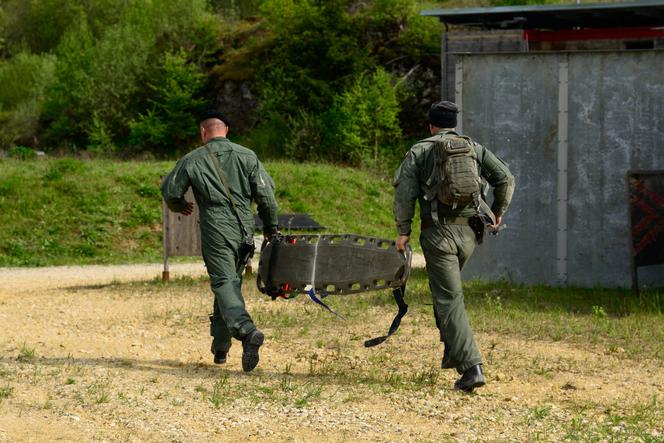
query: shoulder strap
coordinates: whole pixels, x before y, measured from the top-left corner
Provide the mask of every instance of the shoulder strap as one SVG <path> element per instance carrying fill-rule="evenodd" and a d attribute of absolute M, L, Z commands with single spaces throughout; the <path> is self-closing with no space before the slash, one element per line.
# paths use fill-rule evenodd
<path fill-rule="evenodd" d="M 218 158 L 213 152 L 208 143 L 206 146 L 209 156 L 214 164 L 221 182 L 223 186 L 231 204 L 234 213 L 237 219 L 243 234 L 246 237 L 247 233 L 241 220 L 231 192 L 224 175 Z"/>

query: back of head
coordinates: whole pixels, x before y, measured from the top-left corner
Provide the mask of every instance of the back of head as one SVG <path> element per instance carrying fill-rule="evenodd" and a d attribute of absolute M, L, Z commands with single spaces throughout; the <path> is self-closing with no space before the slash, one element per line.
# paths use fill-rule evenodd
<path fill-rule="evenodd" d="M 206 111 L 199 115 L 198 120 L 200 126 L 205 126 L 205 123 L 209 120 L 219 120 L 225 124 L 226 126 L 230 127 L 230 123 L 228 119 L 221 111 L 211 109 Z"/>
<path fill-rule="evenodd" d="M 431 105 L 428 115 L 430 124 L 439 128 L 455 128 L 457 125 L 458 106 L 454 103 L 449 101 L 441 101 Z"/>
<path fill-rule="evenodd" d="M 222 112 L 215 110 L 209 110 L 201 114 L 198 119 L 200 128 L 204 133 L 203 137 L 205 142 L 211 138 L 220 137 L 225 137 L 227 134 L 230 126 L 227 117 Z"/>

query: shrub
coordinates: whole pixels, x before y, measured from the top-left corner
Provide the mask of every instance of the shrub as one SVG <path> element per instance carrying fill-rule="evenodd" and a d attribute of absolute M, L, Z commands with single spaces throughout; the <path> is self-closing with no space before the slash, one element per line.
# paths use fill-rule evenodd
<path fill-rule="evenodd" d="M 355 164 L 375 164 L 379 162 L 381 150 L 387 147 L 398 145 L 401 135 L 400 127 L 397 119 L 400 108 L 397 92 L 393 77 L 383 69 L 379 68 L 371 75 L 360 76 L 354 85 L 337 98 L 332 109 L 327 115 L 327 126 L 324 134 L 325 144 L 334 152 L 337 159 Z"/>
<path fill-rule="evenodd" d="M 0 65 L 0 128 L 0 148 L 8 148 L 18 141 L 31 144 L 39 128 L 39 119 L 42 111 L 45 90 L 52 83 L 55 63 L 55 57 L 48 55 L 37 55 L 21 53 Z"/>
<path fill-rule="evenodd" d="M 46 135 L 53 145 L 64 142 L 103 151 L 115 145 L 123 145 L 129 140 L 147 141 L 155 146 L 166 138 L 159 129 L 146 134 L 145 125 L 157 119 L 165 120 L 169 130 L 176 130 L 176 141 L 182 138 L 182 126 L 190 122 L 181 120 L 183 113 L 200 103 L 190 97 L 191 92 L 199 86 L 200 80 L 180 56 L 164 56 L 186 48 L 189 59 L 203 62 L 215 50 L 217 30 L 204 0 L 153 0 L 138 2 L 130 2 L 119 21 L 105 28 L 97 38 L 84 11 L 78 21 L 66 32 L 57 48 L 58 60 L 53 87 L 49 91 L 45 116 L 50 125 Z M 182 98 L 189 100 L 181 112 L 172 112 L 175 107 L 183 107 Z M 184 84 L 182 74 L 190 76 Z M 130 138 L 132 130 L 131 121 L 136 128 Z"/>
<path fill-rule="evenodd" d="M 260 85 L 261 114 L 292 115 L 301 110 L 320 113 L 327 110 L 337 92 L 352 84 L 355 77 L 372 65 L 367 49 L 363 46 L 352 16 L 347 10 L 350 1 L 334 0 L 324 2 L 281 0 L 267 0 L 262 9 L 268 30 L 272 33 L 274 46 L 268 62 L 258 77 L 263 79 Z"/>
<path fill-rule="evenodd" d="M 147 85 L 152 92 L 149 101 L 152 106 L 148 111 L 129 122 L 130 134 L 130 144 L 153 152 L 166 153 L 173 153 L 178 146 L 190 144 L 198 134 L 198 130 L 195 115 L 201 112 L 205 101 L 199 98 L 206 79 L 197 66 L 187 61 L 184 50 L 173 54 L 166 53 L 163 63 L 153 81 Z"/>

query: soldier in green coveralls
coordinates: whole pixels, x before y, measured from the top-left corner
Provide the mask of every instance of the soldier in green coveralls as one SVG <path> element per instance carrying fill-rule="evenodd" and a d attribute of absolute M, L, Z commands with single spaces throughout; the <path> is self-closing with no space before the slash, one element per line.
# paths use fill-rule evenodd
<path fill-rule="evenodd" d="M 435 319 L 444 347 L 442 368 L 454 368 L 462 376 L 453 384 L 456 389 L 469 392 L 485 384 L 480 353 L 475 341 L 465 309 L 462 289 L 461 270 L 473 252 L 476 244 L 476 234 L 467 222 L 479 212 L 475 203 L 464 205 L 448 205 L 425 197 L 429 192 L 427 183 L 434 167 L 433 147 L 436 140 L 457 136 L 455 131 L 458 109 L 453 102 L 443 101 L 432 105 L 429 112 L 429 128 L 433 137 L 415 144 L 409 151 L 396 173 L 393 184 L 395 188 L 394 212 L 398 233 L 396 244 L 397 250 L 404 250 L 409 239 L 415 208 L 415 200 L 419 201 L 422 224 L 420 243 L 424 253 L 430 288 L 432 293 Z M 487 149 L 471 140 L 466 139 L 475 151 L 477 172 L 494 188 L 494 201 L 491 209 L 495 215 L 495 224 L 490 227 L 497 229 L 511 200 L 515 184 L 514 179 L 506 164 Z"/>
<path fill-rule="evenodd" d="M 245 307 L 241 291 L 243 265 L 241 256 L 249 241 L 253 245 L 254 220 L 251 209 L 251 201 L 255 201 L 264 226 L 264 234 L 267 238 L 277 233 L 277 205 L 274 193 L 274 183 L 253 151 L 231 142 L 226 137 L 229 130 L 228 121 L 224 115 L 217 111 L 208 111 L 200 117 L 200 134 L 204 145 L 185 155 L 164 179 L 161 188 L 162 194 L 170 210 L 187 215 L 192 213 L 193 203 L 184 199 L 185 192 L 191 186 L 197 203 L 199 207 L 203 257 L 211 280 L 211 287 L 215 297 L 214 310 L 211 320 L 212 350 L 215 364 L 225 363 L 233 337 L 241 341 L 243 346 L 242 363 L 243 370 L 248 372 L 255 368 L 259 360 L 259 349 L 265 339 L 263 333 L 257 329 Z"/>

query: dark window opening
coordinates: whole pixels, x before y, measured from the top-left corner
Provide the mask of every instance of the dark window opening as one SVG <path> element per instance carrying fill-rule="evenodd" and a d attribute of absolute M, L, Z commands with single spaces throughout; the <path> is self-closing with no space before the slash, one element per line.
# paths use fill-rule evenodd
<path fill-rule="evenodd" d="M 636 40 L 634 41 L 625 41 L 625 49 L 630 50 L 653 49 L 654 49 L 654 40 Z"/>

